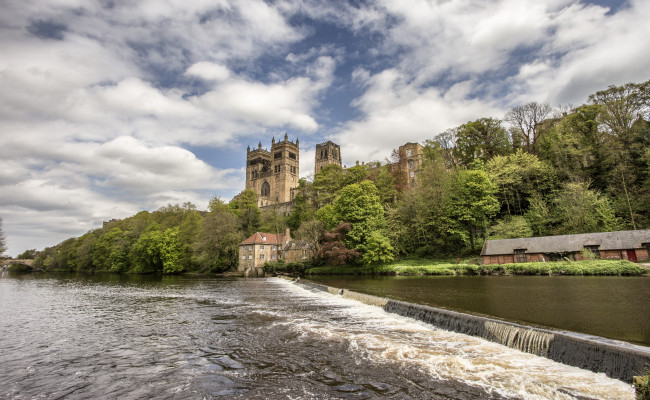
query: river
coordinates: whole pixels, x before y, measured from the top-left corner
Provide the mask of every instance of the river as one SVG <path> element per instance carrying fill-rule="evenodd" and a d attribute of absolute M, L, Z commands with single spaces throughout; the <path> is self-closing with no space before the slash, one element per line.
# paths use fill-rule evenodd
<path fill-rule="evenodd" d="M 354 398 L 443 399 L 634 399 L 632 386 L 599 374 L 564 365 L 479 339 L 449 332 L 391 314 L 377 308 L 321 292 L 308 290 L 279 279 L 233 279 L 100 275 L 36 275 L 10 276 L 5 273 L 0 279 L 0 397 L 10 399 L 53 398 L 79 399 L 94 398 L 138 399 L 142 398 L 329 399 Z"/>
<path fill-rule="evenodd" d="M 625 341 L 650 347 L 650 276 L 635 277 L 543 276 L 432 276 L 418 277 L 316 276 L 309 279 L 323 284 L 399 300 L 503 319 L 526 324 L 572 331 Z"/>

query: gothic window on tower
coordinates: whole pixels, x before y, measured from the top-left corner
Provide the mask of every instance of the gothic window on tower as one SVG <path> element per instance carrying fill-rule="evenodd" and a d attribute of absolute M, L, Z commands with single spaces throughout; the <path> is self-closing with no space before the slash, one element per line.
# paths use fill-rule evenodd
<path fill-rule="evenodd" d="M 262 197 L 266 197 L 270 196 L 270 184 L 266 181 L 262 184 L 261 191 L 261 195 Z"/>
<path fill-rule="evenodd" d="M 289 152 L 289 158 L 294 159 L 294 160 L 298 158 L 297 157 L 295 153 L 293 153 Z"/>

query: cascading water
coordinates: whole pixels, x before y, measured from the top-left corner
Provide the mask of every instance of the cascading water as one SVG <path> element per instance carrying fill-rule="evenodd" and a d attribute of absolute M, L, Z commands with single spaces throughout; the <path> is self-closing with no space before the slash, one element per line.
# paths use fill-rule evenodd
<path fill-rule="evenodd" d="M 447 310 L 388 299 L 343 289 L 343 297 L 359 301 L 366 304 L 382 307 L 385 311 L 424 322 L 442 329 L 478 337 L 515 349 L 554 360 L 562 363 L 597 372 L 605 372 L 608 376 L 630 382 L 635 375 L 643 375 L 650 364 L 650 348 L 643 347 L 592 336 L 569 332 L 551 331 Z M 340 289 L 301 280 L 299 284 L 314 289 L 331 293 L 338 293 Z"/>

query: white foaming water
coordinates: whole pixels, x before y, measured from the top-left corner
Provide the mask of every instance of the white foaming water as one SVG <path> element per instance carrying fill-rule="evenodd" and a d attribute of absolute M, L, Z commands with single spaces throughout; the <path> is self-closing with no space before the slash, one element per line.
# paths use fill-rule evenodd
<path fill-rule="evenodd" d="M 350 350 L 362 358 L 377 363 L 394 362 L 398 368 L 414 368 L 439 380 L 456 380 L 503 396 L 530 399 L 572 399 L 581 398 L 634 400 L 634 391 L 630 385 L 597 373 L 565 365 L 478 338 L 442 330 L 411 319 L 387 313 L 383 309 L 323 292 L 306 290 L 283 280 L 276 279 L 297 295 L 306 297 L 315 302 L 330 305 L 332 314 L 336 314 L 338 318 L 321 321 L 297 316 L 289 322 L 278 322 L 302 334 L 347 343 Z"/>

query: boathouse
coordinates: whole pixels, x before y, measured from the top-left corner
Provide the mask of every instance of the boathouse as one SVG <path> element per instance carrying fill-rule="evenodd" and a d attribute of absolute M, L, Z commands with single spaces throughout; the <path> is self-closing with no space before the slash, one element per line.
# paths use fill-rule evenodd
<path fill-rule="evenodd" d="M 650 230 L 635 230 L 629 231 L 606 232 L 552 236 L 494 240 L 486 240 L 481 253 L 484 264 L 497 264 L 560 260 L 566 258 L 573 260 L 583 260 L 583 250 L 591 251 L 597 258 L 606 259 L 619 259 L 628 260 L 633 262 L 650 260 Z"/>

